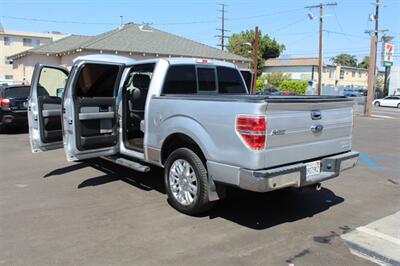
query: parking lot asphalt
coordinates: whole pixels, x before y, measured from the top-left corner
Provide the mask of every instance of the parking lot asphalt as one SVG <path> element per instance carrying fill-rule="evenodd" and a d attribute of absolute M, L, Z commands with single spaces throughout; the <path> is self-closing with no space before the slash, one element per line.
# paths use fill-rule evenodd
<path fill-rule="evenodd" d="M 83 163 L 68 163 L 62 150 L 31 155 L 27 133 L 0 134 L 0 265 L 69 265 L 73 264 L 102 265 L 152 265 L 167 264 L 192 265 L 196 264 L 231 265 L 266 265 L 270 264 L 285 265 L 292 263 L 296 265 L 364 265 L 373 263 L 352 255 L 340 235 L 400 210 L 400 110 L 388 108 L 375 108 L 373 118 L 355 117 L 353 147 L 361 153 L 361 160 L 357 167 L 344 173 L 339 177 L 323 183 L 323 188 L 320 192 L 309 189 L 304 191 L 286 190 L 261 194 L 229 189 L 228 198 L 218 203 L 215 209 L 199 217 L 187 216 L 176 211 L 168 205 L 163 186 L 162 169 L 155 168 L 145 175 L 99 159 Z"/>

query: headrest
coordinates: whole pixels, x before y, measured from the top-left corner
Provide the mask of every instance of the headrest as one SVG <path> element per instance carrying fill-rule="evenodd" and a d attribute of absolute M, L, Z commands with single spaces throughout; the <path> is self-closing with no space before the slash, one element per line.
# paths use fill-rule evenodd
<path fill-rule="evenodd" d="M 137 88 L 142 89 L 148 89 L 150 82 L 150 77 L 147 75 L 139 74 L 135 74 L 133 77 L 132 81 L 132 85 Z"/>

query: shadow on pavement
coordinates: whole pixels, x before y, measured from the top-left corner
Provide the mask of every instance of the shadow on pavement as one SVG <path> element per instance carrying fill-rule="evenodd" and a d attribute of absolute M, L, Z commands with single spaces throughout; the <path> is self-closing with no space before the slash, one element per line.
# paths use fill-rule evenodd
<path fill-rule="evenodd" d="M 51 177 L 52 176 L 61 175 L 77 170 L 90 166 L 84 163 L 79 163 L 77 164 L 70 165 L 60 168 L 56 169 L 50 172 L 43 176 L 43 178 Z"/>
<path fill-rule="evenodd" d="M 0 135 L 11 135 L 24 134 L 28 133 L 28 128 L 26 127 L 12 127 L 8 128 L 0 128 Z"/>
<path fill-rule="evenodd" d="M 259 230 L 266 229 L 280 224 L 297 221 L 315 215 L 343 202 L 343 198 L 336 195 L 329 189 L 323 188 L 319 191 L 309 188 L 301 190 L 293 189 L 287 189 L 266 193 L 256 193 L 228 187 L 227 192 L 228 196 L 217 204 L 214 209 L 207 213 L 198 217 L 222 218 L 252 229 Z M 106 174 L 91 178 L 84 181 L 78 185 L 78 189 L 93 186 L 97 186 L 116 181 L 123 181 L 137 188 L 147 191 L 155 190 L 165 195 L 163 176 L 163 169 L 153 166 L 151 171 L 147 173 L 140 173 L 124 167 L 102 159 L 94 159 L 75 165 L 58 169 L 53 171 L 45 176 L 57 175 L 82 168 L 86 166 L 90 166 Z"/>

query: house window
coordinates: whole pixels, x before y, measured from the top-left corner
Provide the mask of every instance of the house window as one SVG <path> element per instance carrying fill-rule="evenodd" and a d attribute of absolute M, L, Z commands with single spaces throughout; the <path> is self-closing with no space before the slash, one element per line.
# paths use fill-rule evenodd
<path fill-rule="evenodd" d="M 361 78 L 362 76 L 362 72 L 360 70 L 358 73 L 358 77 Z"/>
<path fill-rule="evenodd" d="M 340 79 L 344 79 L 345 72 L 342 70 L 340 70 Z"/>
<path fill-rule="evenodd" d="M 356 74 L 355 71 L 352 71 L 352 77 L 354 78 Z"/>
<path fill-rule="evenodd" d="M 28 38 L 23 38 L 23 46 L 32 46 L 32 39 Z"/>
<path fill-rule="evenodd" d="M 12 80 L 13 79 L 13 75 L 5 75 L 5 79 L 8 80 Z"/>
<path fill-rule="evenodd" d="M 4 59 L 4 63 L 7 64 L 12 64 L 13 62 L 13 60 L 12 59 L 8 59 L 5 55 Z"/>
<path fill-rule="evenodd" d="M 6 46 L 10 46 L 12 43 L 13 42 L 12 37 L 9 36 L 5 36 L 4 39 L 4 45 Z"/>
<path fill-rule="evenodd" d="M 329 72 L 329 79 L 333 79 L 334 74 L 334 70 L 332 69 L 330 69 Z"/>
<path fill-rule="evenodd" d="M 32 46 L 35 47 L 40 46 L 40 40 L 38 39 L 33 39 L 32 42 Z"/>

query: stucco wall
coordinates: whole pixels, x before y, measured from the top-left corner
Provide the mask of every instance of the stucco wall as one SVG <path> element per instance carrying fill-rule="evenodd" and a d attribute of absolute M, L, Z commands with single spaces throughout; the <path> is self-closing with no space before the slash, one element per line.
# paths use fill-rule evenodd
<path fill-rule="evenodd" d="M 14 79 L 22 82 L 25 84 L 30 84 L 35 64 L 38 63 L 48 64 L 55 65 L 60 65 L 61 63 L 61 57 L 32 54 L 27 55 L 22 58 L 17 60 L 14 60 L 13 65 L 15 75 Z"/>

